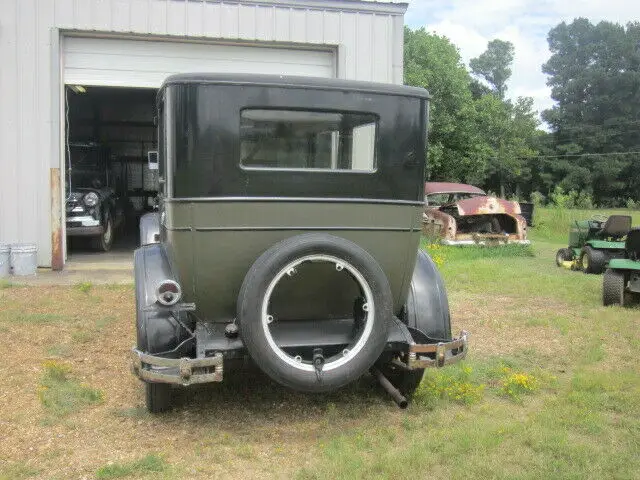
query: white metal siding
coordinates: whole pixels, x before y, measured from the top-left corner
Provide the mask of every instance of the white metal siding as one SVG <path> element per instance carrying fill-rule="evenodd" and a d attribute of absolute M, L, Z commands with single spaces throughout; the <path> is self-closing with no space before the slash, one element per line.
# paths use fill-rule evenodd
<path fill-rule="evenodd" d="M 342 78 L 402 83 L 403 8 L 379 2 L 361 2 L 332 0 L 277 3 L 273 0 L 250 0 L 227 3 L 208 0 L 0 0 L 0 177 L 0 242 L 37 242 L 40 266 L 51 265 L 51 213 L 50 168 L 60 168 L 59 137 L 61 118 L 60 93 L 61 63 L 59 35 L 69 31 L 91 35 L 99 34 L 138 35 L 186 40 L 236 40 L 285 44 L 327 46 L 338 50 L 337 75 Z"/>
<path fill-rule="evenodd" d="M 172 74 L 197 71 L 202 72 L 217 72 L 283 74 L 324 77 L 334 77 L 335 73 L 333 52 L 329 51 L 199 43 L 75 37 L 66 37 L 63 42 L 64 80 L 66 84 L 158 88 L 166 77 Z"/>

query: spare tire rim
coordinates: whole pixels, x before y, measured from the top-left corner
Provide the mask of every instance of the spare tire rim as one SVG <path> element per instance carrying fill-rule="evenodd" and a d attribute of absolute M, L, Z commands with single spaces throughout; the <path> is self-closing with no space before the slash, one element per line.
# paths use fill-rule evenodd
<path fill-rule="evenodd" d="M 330 371 L 346 364 L 358 355 L 364 347 L 372 333 L 375 315 L 375 305 L 371 288 L 363 276 L 354 266 L 342 259 L 329 255 L 316 254 L 302 257 L 288 264 L 278 272 L 268 286 L 263 299 L 261 311 L 261 320 L 266 339 L 271 349 L 276 353 L 279 358 L 289 365 L 299 370 L 310 372 L 315 372 L 316 370 L 311 360 L 305 361 L 299 355 L 291 356 L 276 344 L 271 332 L 269 325 L 274 321 L 274 317 L 269 313 L 270 300 L 274 290 L 280 281 L 285 275 L 289 275 L 298 267 L 304 263 L 311 262 L 324 262 L 333 263 L 338 271 L 346 270 L 358 284 L 364 297 L 363 312 L 363 327 L 357 341 L 343 349 L 340 354 L 327 358 L 323 366 L 322 371 Z"/>

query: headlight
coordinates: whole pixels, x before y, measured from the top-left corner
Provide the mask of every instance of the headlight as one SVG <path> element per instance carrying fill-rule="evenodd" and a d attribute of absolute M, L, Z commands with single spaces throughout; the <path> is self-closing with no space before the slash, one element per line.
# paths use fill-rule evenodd
<path fill-rule="evenodd" d="M 162 280 L 158 286 L 156 290 L 156 297 L 159 304 L 166 306 L 171 306 L 176 304 L 182 297 L 182 293 L 180 285 L 176 282 L 172 280 Z"/>
<path fill-rule="evenodd" d="M 83 199 L 85 205 L 89 207 L 91 207 L 96 206 L 99 200 L 99 199 L 98 195 L 94 192 L 89 192 L 91 193 L 86 194 Z"/>

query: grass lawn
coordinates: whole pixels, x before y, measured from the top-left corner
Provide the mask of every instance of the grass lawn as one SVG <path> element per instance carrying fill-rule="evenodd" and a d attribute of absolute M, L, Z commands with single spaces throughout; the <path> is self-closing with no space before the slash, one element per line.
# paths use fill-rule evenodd
<path fill-rule="evenodd" d="M 601 277 L 555 268 L 554 253 L 565 241 L 569 217 L 584 218 L 583 212 L 536 211 L 533 247 L 477 251 L 443 247 L 434 249 L 447 285 L 455 331 L 470 331 L 470 353 L 464 364 L 427 373 L 412 405 L 400 411 L 368 376 L 340 392 L 319 396 L 296 394 L 275 385 L 254 369 L 242 372 L 220 385 L 202 386 L 178 393 L 174 411 L 154 417 L 145 412 L 142 386 L 130 373 L 127 353 L 134 340 L 133 286 L 23 287 L 0 283 L 0 329 L 6 344 L 0 352 L 0 439 L 0 479 L 47 478 L 205 478 L 391 479 L 402 478 L 640 478 L 640 310 L 601 307 Z"/>

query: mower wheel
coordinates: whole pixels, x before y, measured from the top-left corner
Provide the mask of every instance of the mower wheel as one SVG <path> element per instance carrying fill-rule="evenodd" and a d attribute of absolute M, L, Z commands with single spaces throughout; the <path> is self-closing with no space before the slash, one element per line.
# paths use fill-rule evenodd
<path fill-rule="evenodd" d="M 608 259 L 605 253 L 599 250 L 587 246 L 582 249 L 580 260 L 581 269 L 587 274 L 601 274 L 605 269 Z"/>
<path fill-rule="evenodd" d="M 557 251 L 556 256 L 556 264 L 559 268 L 563 266 L 563 262 L 568 261 L 572 261 L 574 256 L 574 255 L 573 251 L 569 248 L 562 248 Z"/>
<path fill-rule="evenodd" d="M 607 269 L 603 277 L 603 306 L 618 305 L 625 306 L 625 277 L 623 273 L 615 270 Z"/>

